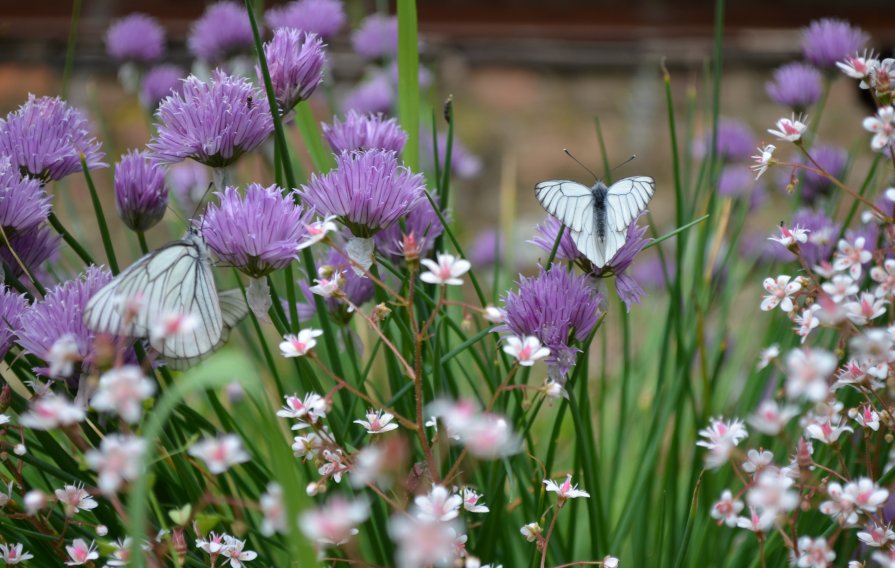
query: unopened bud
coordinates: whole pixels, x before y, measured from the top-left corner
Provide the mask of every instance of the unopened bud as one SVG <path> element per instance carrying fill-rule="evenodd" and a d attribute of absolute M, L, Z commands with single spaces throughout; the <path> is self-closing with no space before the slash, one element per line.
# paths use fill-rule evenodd
<path fill-rule="evenodd" d="M 383 321 L 390 315 L 391 311 L 384 303 L 380 303 L 375 306 L 372 312 L 371 317 L 374 323 L 378 323 Z"/>
<path fill-rule="evenodd" d="M 188 552 L 188 546 L 183 528 L 179 527 L 172 528 L 171 537 L 173 547 L 179 559 L 183 562 Z"/>
<path fill-rule="evenodd" d="M 402 246 L 405 260 L 409 264 L 416 263 L 419 259 L 421 255 L 421 244 L 412 231 L 410 233 L 402 236 Z"/>

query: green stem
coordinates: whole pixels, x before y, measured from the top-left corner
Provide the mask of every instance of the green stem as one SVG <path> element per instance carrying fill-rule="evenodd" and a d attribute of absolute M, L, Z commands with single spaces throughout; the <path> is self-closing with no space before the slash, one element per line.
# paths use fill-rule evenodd
<path fill-rule="evenodd" d="M 65 61 L 62 84 L 62 98 L 67 99 L 69 88 L 74 59 L 75 48 L 77 39 L 81 7 L 81 0 L 73 0 L 72 5 L 72 10 L 67 44 Z"/>
<path fill-rule="evenodd" d="M 145 255 L 148 254 L 149 251 L 145 237 L 145 233 L 142 231 L 138 231 L 137 236 L 141 252 Z"/>
<path fill-rule="evenodd" d="M 415 171 L 419 170 L 419 75 L 419 58 L 417 24 L 416 0 L 397 0 L 398 34 L 398 112 L 400 122 L 408 137 L 403 153 L 404 161 L 411 170 Z"/>
<path fill-rule="evenodd" d="M 96 188 L 89 171 L 85 156 L 81 153 L 80 160 L 83 173 L 89 189 L 92 203 L 97 220 L 104 248 L 113 274 L 118 274 L 119 270 L 110 235 L 102 206 L 97 193 Z"/>
<path fill-rule="evenodd" d="M 56 216 L 54 212 L 50 212 L 48 219 L 50 224 L 69 246 L 86 264 L 90 265 L 95 263 L 91 256 L 69 232 L 62 224 Z"/>

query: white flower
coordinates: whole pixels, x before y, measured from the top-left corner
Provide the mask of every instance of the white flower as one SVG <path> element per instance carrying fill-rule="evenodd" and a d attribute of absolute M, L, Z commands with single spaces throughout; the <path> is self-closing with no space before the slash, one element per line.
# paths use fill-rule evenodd
<path fill-rule="evenodd" d="M 51 347 L 45 359 L 49 364 L 48 373 L 50 377 L 59 378 L 65 378 L 69 377 L 73 374 L 75 363 L 80 362 L 81 359 L 76 338 L 73 334 L 69 333 L 58 338 Z"/>
<path fill-rule="evenodd" d="M 875 562 L 879 564 L 880 568 L 895 568 L 895 549 L 891 549 L 887 551 L 874 552 L 871 557 Z M 849 562 L 848 568 L 865 568 L 864 564 L 855 561 Z M 853 566 L 853 563 L 857 563 L 857 566 Z"/>
<path fill-rule="evenodd" d="M 764 511 L 791 511 L 799 504 L 799 494 L 791 489 L 795 481 L 783 471 L 772 468 L 767 468 L 756 477 L 756 483 L 747 493 L 747 502 L 749 506 Z"/>
<path fill-rule="evenodd" d="M 870 275 L 873 280 L 879 283 L 875 291 L 876 297 L 883 297 L 895 294 L 895 259 L 886 259 L 882 267 L 878 266 L 871 267 Z"/>
<path fill-rule="evenodd" d="M 838 303 L 847 297 L 855 295 L 859 292 L 859 287 L 851 276 L 843 274 L 838 274 L 833 276 L 830 282 L 826 282 L 821 285 L 823 291 L 829 295 L 833 301 Z"/>
<path fill-rule="evenodd" d="M 85 417 L 84 409 L 80 406 L 69 401 L 61 395 L 50 394 L 32 401 L 30 409 L 19 417 L 19 421 L 23 426 L 37 430 L 50 430 L 62 426 L 68 426 L 83 421 Z"/>
<path fill-rule="evenodd" d="M 224 535 L 225 543 L 220 553 L 229 559 L 230 568 L 242 568 L 244 562 L 253 560 L 257 557 L 257 553 L 253 551 L 244 550 L 245 541 L 237 539 L 228 535 Z"/>
<path fill-rule="evenodd" d="M 233 538 L 225 534 L 218 534 L 214 532 L 210 532 L 207 539 L 200 538 L 196 540 L 196 547 L 210 555 L 217 555 L 223 550 L 226 545 L 226 538 Z"/>
<path fill-rule="evenodd" d="M 463 508 L 468 511 L 474 513 L 485 513 L 489 512 L 489 508 L 485 505 L 479 502 L 482 497 L 483 496 L 474 490 L 468 487 L 464 487 L 462 492 Z"/>
<path fill-rule="evenodd" d="M 589 493 L 582 490 L 577 489 L 577 485 L 572 485 L 571 482 L 572 475 L 568 473 L 565 481 L 559 484 L 552 480 L 544 480 L 543 482 L 546 486 L 546 491 L 557 493 L 561 502 L 567 499 L 582 497 L 586 498 L 590 497 Z"/>
<path fill-rule="evenodd" d="M 520 533 L 525 537 L 526 541 L 531 542 L 538 540 L 542 533 L 542 529 L 540 525 L 536 522 L 532 522 L 527 524 L 520 528 Z"/>
<path fill-rule="evenodd" d="M 790 118 L 782 118 L 777 121 L 776 125 L 776 129 L 768 129 L 768 132 L 780 139 L 791 142 L 796 142 L 800 140 L 807 127 L 800 114 L 797 118 L 794 113 Z"/>
<path fill-rule="evenodd" d="M 758 511 L 759 509 L 749 506 L 750 517 L 741 517 L 737 519 L 736 526 L 754 532 L 767 532 L 773 525 L 777 514 L 775 510 L 771 509 Z"/>
<path fill-rule="evenodd" d="M 698 441 L 695 445 L 706 447 L 709 451 L 706 460 L 707 468 L 716 469 L 728 461 L 732 449 L 749 435 L 741 420 L 736 419 L 726 422 L 720 417 L 712 419 L 709 427 L 699 431 L 699 435 L 707 439 Z"/>
<path fill-rule="evenodd" d="M 30 516 L 34 515 L 39 511 L 47 506 L 47 495 L 39 490 L 32 490 L 23 495 L 23 503 L 25 507 L 26 514 Z"/>
<path fill-rule="evenodd" d="M 773 154 L 776 148 L 772 143 L 767 145 L 757 147 L 758 154 L 751 156 L 755 163 L 750 167 L 756 174 L 756 180 L 760 178 L 768 168 L 773 157 Z"/>
<path fill-rule="evenodd" d="M 483 312 L 483 316 L 485 320 L 491 323 L 498 324 L 504 323 L 506 316 L 506 310 L 498 308 L 490 304 L 484 308 Z"/>
<path fill-rule="evenodd" d="M 794 349 L 788 353 L 786 358 L 787 374 L 785 385 L 786 396 L 790 399 L 804 397 L 813 402 L 819 402 L 825 399 L 829 393 L 829 386 L 827 380 L 837 367 L 837 358 L 832 353 L 819 349 Z"/>
<path fill-rule="evenodd" d="M 259 504 L 263 517 L 263 519 L 260 531 L 264 536 L 270 537 L 276 533 L 287 534 L 288 530 L 286 516 L 286 510 L 282 486 L 275 482 L 270 482 L 267 486 L 267 491 L 259 498 Z"/>
<path fill-rule="evenodd" d="M 799 538 L 797 543 L 798 553 L 796 566 L 800 568 L 828 568 L 837 555 L 827 547 L 826 538 L 820 537 L 814 539 L 806 536 Z"/>
<path fill-rule="evenodd" d="M 63 489 L 59 489 L 55 490 L 55 494 L 60 504 L 64 507 L 66 517 L 72 517 L 80 510 L 91 510 L 97 507 L 98 503 L 83 489 L 83 485 L 65 485 Z"/>
<path fill-rule="evenodd" d="M 744 506 L 741 500 L 733 499 L 731 490 L 724 490 L 720 499 L 713 504 L 710 514 L 712 518 L 719 520 L 729 527 L 733 527 L 737 525 L 738 515 Z"/>
<path fill-rule="evenodd" d="M 444 285 L 460 285 L 464 284 L 460 278 L 458 278 L 470 270 L 471 265 L 467 260 L 457 258 L 449 254 L 437 254 L 437 263 L 429 259 L 421 259 L 421 263 L 430 270 L 421 274 L 420 279 L 424 282 L 431 284 Z"/>
<path fill-rule="evenodd" d="M 323 330 L 306 328 L 299 331 L 298 335 L 285 335 L 284 340 L 278 345 L 282 355 L 287 358 L 305 356 L 317 343 L 315 338 L 323 334 Z"/>
<path fill-rule="evenodd" d="M 150 340 L 155 341 L 164 340 L 189 333 L 197 328 L 201 322 L 199 317 L 191 313 L 168 312 L 161 315 L 150 327 Z"/>
<path fill-rule="evenodd" d="M 480 459 L 496 459 L 519 453 L 522 448 L 522 439 L 513 429 L 510 423 L 502 416 L 487 412 L 476 415 L 459 429 L 448 427 L 449 435 L 458 437 L 471 455 Z"/>
<path fill-rule="evenodd" d="M 22 443 L 19 443 L 14 446 L 13 450 L 14 454 L 18 456 L 22 456 L 26 454 L 27 453 L 27 449 L 26 445 Z"/>
<path fill-rule="evenodd" d="M 857 533 L 858 539 L 869 546 L 880 548 L 895 540 L 895 533 L 889 524 L 883 526 L 871 521 L 865 528 L 865 530 Z"/>
<path fill-rule="evenodd" d="M 561 382 L 551 379 L 547 379 L 542 389 L 547 398 L 556 400 L 562 398 L 568 399 L 569 395 Z"/>
<path fill-rule="evenodd" d="M 817 314 L 821 307 L 817 304 L 813 304 L 805 308 L 794 319 L 795 325 L 793 329 L 801 338 L 801 343 L 804 344 L 810 333 L 820 325 L 820 319 Z"/>
<path fill-rule="evenodd" d="M 872 257 L 871 251 L 865 250 L 865 237 L 857 237 L 853 244 L 842 238 L 838 243 L 838 250 L 834 257 L 833 267 L 838 271 L 842 271 L 848 269 L 850 274 L 853 279 L 857 280 L 861 277 L 862 271 L 862 265 L 871 261 Z"/>
<path fill-rule="evenodd" d="M 859 299 L 847 303 L 843 306 L 846 311 L 848 319 L 857 325 L 861 326 L 867 324 L 870 320 L 878 318 L 886 313 L 886 304 L 888 304 L 888 300 L 878 298 L 873 294 L 864 291 Z"/>
<path fill-rule="evenodd" d="M 0 544 L 0 558 L 8 565 L 14 565 L 32 559 L 33 555 L 23 550 L 23 545 L 19 543 L 9 545 L 5 544 Z"/>
<path fill-rule="evenodd" d="M 99 450 L 93 449 L 88 451 L 85 455 L 85 459 L 89 467 L 99 473 L 98 486 L 101 491 L 106 494 L 114 493 L 125 480 L 130 481 L 135 479 L 140 473 L 139 469 L 141 458 L 146 449 L 147 444 L 144 439 L 133 436 L 117 434 L 109 434 L 102 440 Z"/>
<path fill-rule="evenodd" d="M 236 464 L 247 462 L 251 459 L 244 449 L 240 438 L 233 434 L 225 434 L 214 438 L 208 437 L 192 445 L 188 451 L 189 455 L 203 460 L 212 474 L 220 474 Z"/>
<path fill-rule="evenodd" d="M 321 267 L 319 270 L 321 277 L 315 280 L 316 284 L 309 288 L 311 292 L 324 298 L 330 298 L 340 293 L 341 287 L 345 284 L 344 273 L 340 271 L 332 272 L 326 267 Z M 329 275 L 324 277 L 324 274 Z"/>
<path fill-rule="evenodd" d="M 113 549 L 112 553 L 107 561 L 106 566 L 111 567 L 119 567 L 128 566 L 130 558 L 130 549 L 132 541 L 131 537 L 126 537 L 123 539 L 119 539 L 109 544 Z"/>
<path fill-rule="evenodd" d="M 830 444 L 835 443 L 844 432 L 853 432 L 853 428 L 849 426 L 841 424 L 840 419 L 836 418 L 835 422 L 828 418 L 808 425 L 805 429 L 805 433 L 809 439 L 816 439 L 826 444 Z"/>
<path fill-rule="evenodd" d="M 610 555 L 608 555 L 603 558 L 602 563 L 603 568 L 618 568 L 619 564 L 619 559 Z"/>
<path fill-rule="evenodd" d="M 349 501 L 340 496 L 335 496 L 321 507 L 304 511 L 299 518 L 299 527 L 308 538 L 320 544 L 333 545 L 341 545 L 348 541 L 350 537 L 358 533 L 357 526 L 365 521 L 369 514 L 369 506 L 366 501 L 361 500 Z"/>
<path fill-rule="evenodd" d="M 786 247 L 789 247 L 796 243 L 805 244 L 808 240 L 808 235 L 810 231 L 799 226 L 798 225 L 790 229 L 781 223 L 779 227 L 781 233 L 780 237 L 769 237 L 769 240 L 777 242 Z"/>
<path fill-rule="evenodd" d="M 750 449 L 747 453 L 747 461 L 742 464 L 742 467 L 745 472 L 756 475 L 772 463 L 773 457 L 773 453 L 769 451 Z"/>
<path fill-rule="evenodd" d="M 85 565 L 90 561 L 99 559 L 99 554 L 95 546 L 94 540 L 88 545 L 85 540 L 80 538 L 73 541 L 72 545 L 65 547 L 70 559 L 64 564 L 71 566 L 76 566 Z"/>
<path fill-rule="evenodd" d="M 459 495 L 453 494 L 444 486 L 433 484 L 432 489 L 428 495 L 422 495 L 415 497 L 414 501 L 416 508 L 415 516 L 420 519 L 428 521 L 448 521 L 458 517 L 460 508 L 463 503 L 463 498 Z"/>
<path fill-rule="evenodd" d="M 364 427 L 368 434 L 378 434 L 397 429 L 399 426 L 396 422 L 392 422 L 394 415 L 388 412 L 381 410 L 370 409 L 366 414 L 366 420 L 355 420 L 354 422 Z"/>
<path fill-rule="evenodd" d="M 866 89 L 869 86 L 862 80 L 869 76 L 872 68 L 879 65 L 879 61 L 874 55 L 873 51 L 868 52 L 866 49 L 862 55 L 855 54 L 855 56 L 846 56 L 844 61 L 835 64 L 843 73 L 852 78 L 857 79 L 862 79 L 861 87 Z"/>
<path fill-rule="evenodd" d="M 891 143 L 895 138 L 895 107 L 888 105 L 880 108 L 875 116 L 865 118 L 863 122 L 864 129 L 870 132 L 874 133 L 871 143 L 871 148 L 876 151 L 880 151 Z"/>
<path fill-rule="evenodd" d="M 881 488 L 872 480 L 868 478 L 861 478 L 845 485 L 844 492 L 855 505 L 859 509 L 868 513 L 873 513 L 887 501 L 890 492 L 885 488 Z"/>
<path fill-rule="evenodd" d="M 307 235 L 303 241 L 297 245 L 296 250 L 301 250 L 310 246 L 324 239 L 329 232 L 337 232 L 339 227 L 333 222 L 336 216 L 327 216 L 326 218 L 314 222 L 305 226 L 305 230 Z"/>
<path fill-rule="evenodd" d="M 790 297 L 800 290 L 802 286 L 800 278 L 791 279 L 789 275 L 779 275 L 776 279 L 772 278 L 766 278 L 763 282 L 763 286 L 768 293 L 762 300 L 760 307 L 762 311 L 770 311 L 779 305 L 782 311 L 787 312 L 791 312 L 796 306 Z"/>
<path fill-rule="evenodd" d="M 505 337 L 506 344 L 503 349 L 504 352 L 517 359 L 522 366 L 532 366 L 538 360 L 546 357 L 550 355 L 550 349 L 542 346 L 537 337 L 531 336 L 527 336 L 523 338 L 512 336 Z"/>
<path fill-rule="evenodd" d="M 849 415 L 860 425 L 865 428 L 869 428 L 874 431 L 878 431 L 880 424 L 880 415 L 869 405 L 864 405 L 860 410 L 856 408 L 849 411 Z"/>
<path fill-rule="evenodd" d="M 109 370 L 100 377 L 98 389 L 94 395 L 91 402 L 94 408 L 101 411 L 113 411 L 119 414 L 122 419 L 131 424 L 139 422 L 143 411 L 142 402 L 152 396 L 155 392 L 155 383 L 147 378 L 140 367 L 135 365 L 125 365 L 125 366 Z"/>
<path fill-rule="evenodd" d="M 312 431 L 305 435 L 294 437 L 294 442 L 291 447 L 295 456 L 305 459 L 314 458 L 318 458 L 323 450 L 325 443 L 322 437 L 316 432 Z"/>
<path fill-rule="evenodd" d="M 315 423 L 321 418 L 325 417 L 328 409 L 328 403 L 325 398 L 318 394 L 313 392 L 307 394 L 303 399 L 294 394 L 285 396 L 284 398 L 286 403 L 277 413 L 277 417 L 290 418 Z"/>
<path fill-rule="evenodd" d="M 790 405 L 785 406 L 781 409 L 777 402 L 772 400 L 766 400 L 760 403 L 754 414 L 750 415 L 747 421 L 755 430 L 768 435 L 775 436 L 781 432 L 788 422 L 791 419 L 798 414 L 798 408 Z"/>
<path fill-rule="evenodd" d="M 389 534 L 397 546 L 396 561 L 397 568 L 417 568 L 425 566 L 434 566 L 443 567 L 452 566 L 458 555 L 457 538 L 458 532 L 454 522 L 425 521 L 400 514 L 392 516 L 389 522 Z"/>
<path fill-rule="evenodd" d="M 343 460 L 342 450 L 338 449 L 334 451 L 329 449 L 322 450 L 323 465 L 318 468 L 318 473 L 324 477 L 331 477 L 337 483 L 341 482 L 342 473 L 349 469 Z"/>
<path fill-rule="evenodd" d="M 780 354 L 780 349 L 779 345 L 775 343 L 766 348 L 760 353 L 759 360 L 756 367 L 759 370 L 763 369 L 769 365 L 771 361 L 776 360 Z"/>

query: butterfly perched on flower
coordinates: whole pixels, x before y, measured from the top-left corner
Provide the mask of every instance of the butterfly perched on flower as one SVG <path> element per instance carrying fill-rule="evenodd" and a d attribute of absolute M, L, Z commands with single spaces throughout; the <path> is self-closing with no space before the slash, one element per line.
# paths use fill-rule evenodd
<path fill-rule="evenodd" d="M 607 187 L 603 182 L 598 180 L 590 187 L 574 181 L 564 180 L 551 180 L 538 183 L 535 188 L 535 195 L 545 209 L 567 227 L 578 250 L 599 269 L 609 263 L 625 242 L 628 225 L 642 212 L 655 192 L 655 180 L 646 176 L 635 176 L 623 179 Z"/>

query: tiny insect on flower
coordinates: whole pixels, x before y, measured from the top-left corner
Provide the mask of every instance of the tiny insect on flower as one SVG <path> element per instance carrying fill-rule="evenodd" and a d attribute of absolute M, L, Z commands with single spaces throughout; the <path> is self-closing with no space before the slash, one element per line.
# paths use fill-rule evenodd
<path fill-rule="evenodd" d="M 776 125 L 776 129 L 768 129 L 769 133 L 784 141 L 795 142 L 800 142 L 803 133 L 807 130 L 806 119 L 800 115 L 797 117 L 794 113 L 791 118 L 782 118 L 777 121 Z"/>
<path fill-rule="evenodd" d="M 289 358 L 294 357 L 299 357 L 307 355 L 309 351 L 315 347 L 317 343 L 315 338 L 323 334 L 323 330 L 306 328 L 301 330 L 297 335 L 286 335 L 279 346 L 282 356 Z"/>
<path fill-rule="evenodd" d="M 424 272 L 419 276 L 422 281 L 430 284 L 443 285 L 462 285 L 463 281 L 459 278 L 470 270 L 471 264 L 465 259 L 457 258 L 452 255 L 439 253 L 437 256 L 437 263 L 429 259 L 421 259 L 421 263 L 430 270 Z"/>
<path fill-rule="evenodd" d="M 537 337 L 532 336 L 528 336 L 521 338 L 514 336 L 509 336 L 505 338 L 506 344 L 503 349 L 504 352 L 510 355 L 518 360 L 520 366 L 532 366 L 537 361 L 549 356 L 551 352 L 549 348 L 543 347 Z"/>

